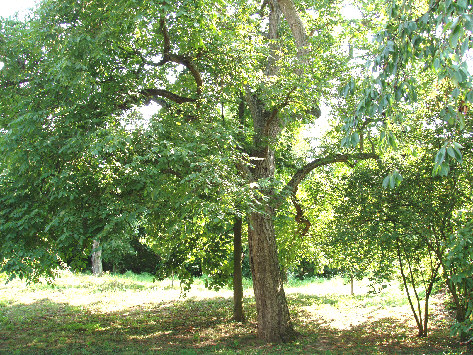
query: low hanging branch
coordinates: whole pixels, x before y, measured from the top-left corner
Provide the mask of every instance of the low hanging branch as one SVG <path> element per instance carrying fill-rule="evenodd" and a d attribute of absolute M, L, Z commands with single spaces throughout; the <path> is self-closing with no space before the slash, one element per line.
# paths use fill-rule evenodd
<path fill-rule="evenodd" d="M 379 159 L 378 155 L 374 153 L 357 153 L 353 154 L 338 154 L 316 159 L 302 167 L 294 174 L 292 178 L 287 184 L 279 195 L 281 197 L 289 193 L 292 201 L 296 210 L 296 215 L 295 219 L 301 226 L 301 237 L 305 236 L 309 230 L 311 225 L 309 220 L 304 216 L 302 208 L 296 196 L 299 185 L 309 174 L 312 171 L 316 168 L 338 162 L 343 162 L 347 163 L 370 159 Z M 276 207 L 282 203 L 283 199 L 279 197 Z"/>
<path fill-rule="evenodd" d="M 296 194 L 299 184 L 307 177 L 310 172 L 316 168 L 338 162 L 348 162 L 352 161 L 356 162 L 362 160 L 373 159 L 377 159 L 380 157 L 374 153 L 355 153 L 353 154 L 336 154 L 321 158 L 318 158 L 308 163 L 297 171 L 292 178 L 287 184 L 284 190 Z"/>

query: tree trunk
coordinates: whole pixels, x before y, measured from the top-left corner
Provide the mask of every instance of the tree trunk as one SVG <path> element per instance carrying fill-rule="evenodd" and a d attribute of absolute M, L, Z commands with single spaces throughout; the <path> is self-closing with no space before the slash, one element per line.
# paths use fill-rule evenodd
<path fill-rule="evenodd" d="M 247 93 L 247 99 L 253 120 L 255 133 L 254 138 L 254 147 L 251 155 L 253 162 L 251 169 L 251 184 L 256 187 L 265 198 L 259 200 L 259 210 L 250 212 L 248 234 L 249 252 L 257 314 L 258 332 L 259 337 L 269 342 L 290 341 L 295 336 L 289 313 L 288 306 L 285 296 L 278 257 L 275 233 L 273 221 L 274 216 L 275 192 L 273 187 L 266 183 L 274 178 L 275 168 L 274 153 L 269 146 L 269 142 L 277 137 L 281 129 L 277 109 L 267 110 L 263 102 L 258 98 L 257 94 Z"/>
<path fill-rule="evenodd" d="M 233 227 L 234 235 L 233 272 L 233 295 L 234 301 L 233 320 L 240 322 L 244 322 L 245 318 L 243 310 L 243 297 L 242 274 L 242 267 L 241 263 L 242 249 L 242 217 L 236 217 L 234 223 L 234 229 Z"/>
<path fill-rule="evenodd" d="M 288 341 L 293 339 L 295 335 L 291 321 L 283 286 L 277 252 L 276 242 L 273 223 L 273 215 L 269 210 L 267 214 L 257 213 L 250 214 L 249 235 L 249 242 L 250 260 L 256 304 L 258 331 L 258 336 L 267 341 L 272 342 Z"/>
<path fill-rule="evenodd" d="M 401 254 L 401 250 L 399 244 L 399 242 L 397 242 L 397 252 L 400 270 L 403 282 L 404 287 L 412 313 L 415 319 L 417 325 L 418 331 L 418 337 L 422 337 L 424 333 L 424 330 L 422 320 L 422 316 L 421 314 L 417 315 L 409 290 L 408 285 L 408 280 L 405 274 Z M 412 286 L 415 288 L 415 285 Z"/>
<path fill-rule="evenodd" d="M 92 267 L 92 274 L 96 276 L 101 276 L 103 272 L 102 260 L 101 253 L 101 249 L 99 241 L 95 240 L 93 240 L 92 253 L 91 257 Z"/>
<path fill-rule="evenodd" d="M 250 186 L 254 185 L 265 198 L 259 201 L 259 210 L 250 213 L 248 234 L 249 252 L 257 314 L 258 336 L 266 341 L 273 342 L 289 341 L 294 338 L 295 333 L 290 318 L 289 311 L 284 291 L 279 262 L 273 220 L 275 213 L 274 199 L 276 191 L 270 186 L 275 173 L 274 153 L 271 148 L 271 143 L 277 140 L 283 125 L 279 118 L 279 110 L 286 104 L 282 102 L 272 107 L 267 106 L 258 90 L 252 92 L 247 88 L 246 99 L 253 121 L 254 134 L 253 139 L 253 147 L 251 151 L 251 159 L 253 164 L 248 175 Z M 281 17 L 281 13 L 277 0 L 270 0 L 266 2 L 269 7 L 268 37 L 270 54 L 267 58 L 265 74 L 268 78 L 276 75 L 279 71 L 276 60 L 280 56 L 279 51 L 278 34 Z M 281 96 L 288 98 L 289 92 Z"/>
<path fill-rule="evenodd" d="M 354 276 L 352 275 L 350 275 L 350 295 L 353 296 L 354 294 Z"/>
<path fill-rule="evenodd" d="M 473 354 L 470 350 L 473 350 L 472 342 L 469 341 L 471 337 L 471 335 L 469 332 L 461 331 L 459 335 L 460 341 L 460 342 L 464 343 L 467 347 L 467 354 Z M 467 310 L 462 304 L 459 306 L 457 306 L 455 317 L 455 319 L 457 323 L 461 323 L 465 322 L 466 318 Z"/>

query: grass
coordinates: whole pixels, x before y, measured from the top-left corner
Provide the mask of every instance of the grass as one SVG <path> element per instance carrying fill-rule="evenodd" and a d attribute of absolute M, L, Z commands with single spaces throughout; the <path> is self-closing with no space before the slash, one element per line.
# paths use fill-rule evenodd
<path fill-rule="evenodd" d="M 457 341 L 449 336 L 448 329 L 452 321 L 445 311 L 440 296 L 432 300 L 430 335 L 424 339 L 417 338 L 415 326 L 403 294 L 395 284 L 379 294 L 366 294 L 367 284 L 356 283 L 356 296 L 349 296 L 349 285 L 345 285 L 342 279 L 318 280 L 303 283 L 289 282 L 286 287 L 288 299 L 296 329 L 301 334 L 295 342 L 287 344 L 266 344 L 256 338 L 255 307 L 251 288 L 245 283 L 245 310 L 249 321 L 243 325 L 232 321 L 232 290 L 208 291 L 200 279 L 184 297 L 177 282 L 165 281 L 153 283 L 151 275 L 105 275 L 99 278 L 88 275 L 63 272 L 52 286 L 45 284 L 28 285 L 18 280 L 0 284 L 0 354 L 208 354 L 367 354 L 460 354 L 462 350 Z"/>

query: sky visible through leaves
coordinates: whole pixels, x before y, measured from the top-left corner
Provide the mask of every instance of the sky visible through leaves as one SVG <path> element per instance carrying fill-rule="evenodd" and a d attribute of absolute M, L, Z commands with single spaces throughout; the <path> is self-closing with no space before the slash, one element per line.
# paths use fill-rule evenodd
<path fill-rule="evenodd" d="M 36 2 L 35 0 L 0 0 L 0 16 L 5 17 L 13 16 L 17 11 L 21 18 L 27 10 L 34 7 Z"/>
<path fill-rule="evenodd" d="M 0 17 L 5 17 L 14 16 L 17 14 L 20 19 L 24 17 L 29 9 L 33 9 L 40 0 L 0 0 Z M 303 135 L 304 138 L 319 138 L 328 130 L 329 126 L 328 120 L 329 118 L 328 113 L 329 109 L 326 105 L 322 104 L 322 117 L 319 118 L 316 123 L 307 128 Z M 153 103 L 148 106 L 142 107 L 140 110 L 147 121 L 160 107 L 156 104 Z M 348 7 L 344 14 L 347 16 L 357 16 L 357 10 L 353 7 Z M 2 68 L 4 63 L 0 62 L 0 71 Z"/>

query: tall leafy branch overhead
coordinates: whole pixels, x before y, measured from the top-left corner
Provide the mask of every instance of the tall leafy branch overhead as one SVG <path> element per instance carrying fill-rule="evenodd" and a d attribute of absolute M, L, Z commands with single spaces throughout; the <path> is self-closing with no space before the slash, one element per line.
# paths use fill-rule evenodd
<path fill-rule="evenodd" d="M 183 65 L 190 71 L 194 79 L 196 87 L 196 97 L 185 97 L 164 89 L 150 88 L 141 89 L 140 93 L 145 99 L 145 103 L 153 99 L 160 103 L 155 99 L 158 97 L 163 97 L 175 103 L 180 104 L 188 102 L 194 102 L 198 100 L 202 92 L 203 81 L 200 73 L 195 65 L 194 60 L 191 56 L 181 55 L 172 53 L 171 48 L 171 41 L 167 27 L 165 18 L 161 18 L 159 22 L 163 40 L 163 44 L 162 59 L 157 63 L 151 60 L 146 59 L 137 49 L 132 52 L 140 58 L 142 62 L 141 69 L 146 65 L 156 67 L 163 66 L 170 62 Z M 129 102 L 132 104 L 137 104 L 141 102 L 135 99 Z M 127 104 L 122 104 L 119 108 L 124 109 L 128 108 Z"/>
<path fill-rule="evenodd" d="M 347 137 L 344 142 L 345 146 L 357 145 L 360 139 L 356 139 L 361 126 L 375 127 L 384 134 L 381 139 L 386 147 L 396 147 L 396 140 L 391 129 L 392 125 L 403 125 L 406 121 L 404 108 L 409 107 L 412 111 L 424 99 L 423 94 L 426 90 L 426 82 L 418 77 L 426 76 L 430 78 L 427 84 L 440 86 L 447 82 L 451 89 L 444 95 L 442 108 L 436 113 L 437 119 L 442 120 L 449 133 L 436 159 L 433 174 L 448 175 L 450 163 L 461 162 L 461 148 L 455 141 L 455 136 L 465 131 L 466 114 L 473 103 L 473 81 L 467 65 L 468 52 L 472 45 L 473 22 L 471 1 L 400 1 L 392 0 L 384 14 L 386 20 L 383 26 L 374 36 L 377 48 L 366 63 L 367 72 L 365 78 L 355 78 L 347 83 L 341 91 L 346 98 L 353 96 L 357 97 L 357 107 L 346 117 L 344 127 Z M 399 181 L 393 173 L 389 178 Z M 446 155 L 448 149 L 451 154 Z"/>

